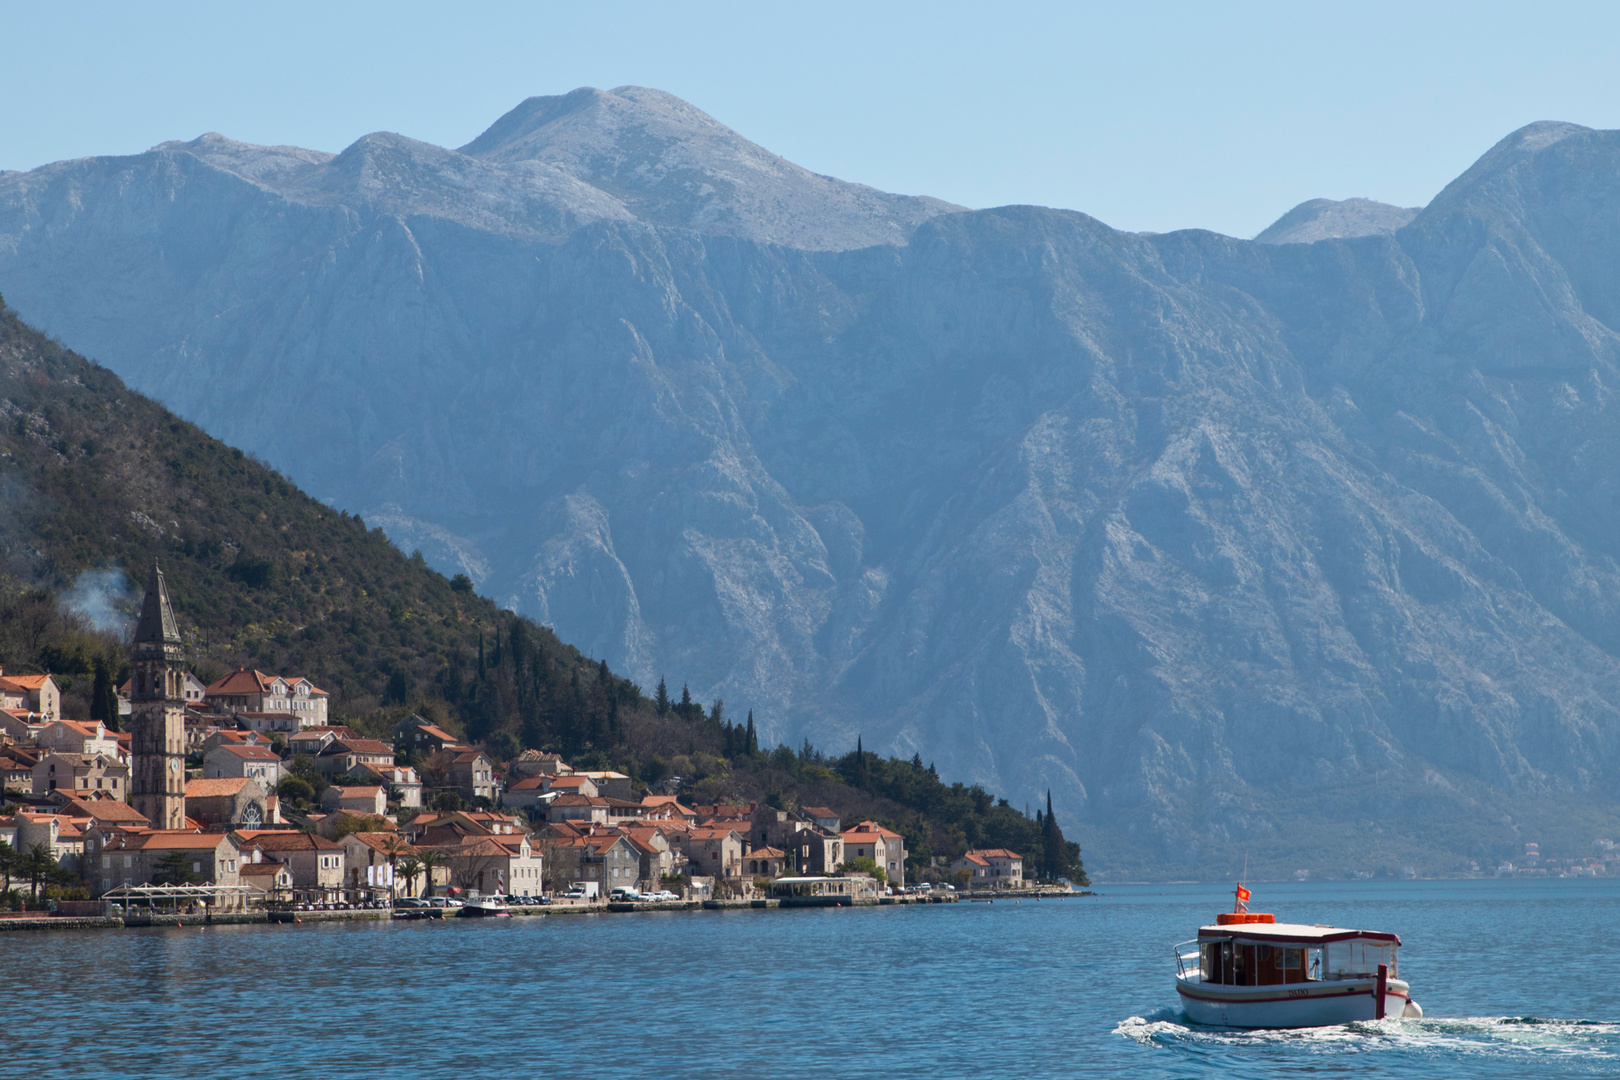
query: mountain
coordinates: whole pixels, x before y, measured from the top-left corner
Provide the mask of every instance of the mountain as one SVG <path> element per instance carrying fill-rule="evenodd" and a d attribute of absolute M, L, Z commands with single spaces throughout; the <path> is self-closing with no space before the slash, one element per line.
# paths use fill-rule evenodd
<path fill-rule="evenodd" d="M 388 741 L 393 723 L 415 709 L 485 746 L 502 762 L 525 748 L 562 752 L 579 766 L 622 769 L 639 785 L 678 775 L 688 803 L 770 800 L 777 806 L 831 806 L 849 823 L 872 817 L 904 833 L 913 875 L 937 855 L 954 858 L 970 847 L 1010 847 L 1030 853 L 1032 868 L 1049 851 L 1040 824 L 977 786 L 946 782 L 919 762 L 758 744 L 751 716 L 746 726 L 684 700 L 661 703 L 535 624 L 473 594 L 466 578 L 448 580 L 393 546 L 381 530 L 319 504 L 264 466 L 124 387 L 117 376 L 54 344 L 21 322 L 0 299 L 0 666 L 13 674 L 51 672 L 64 689 L 64 715 L 88 716 L 128 674 L 130 631 L 142 598 L 141 577 L 155 562 L 164 569 L 188 663 L 207 682 L 239 664 L 307 676 L 330 694 L 331 719 Z M 1079 848 L 1060 837 L 1065 873 L 1084 884 Z"/>
<path fill-rule="evenodd" d="M 1361 198 L 1341 200 L 1313 199 L 1299 204 L 1254 238 L 1257 242 L 1274 244 L 1291 243 L 1311 243 L 1324 239 L 1342 239 L 1394 232 L 1411 222 L 1423 208 L 1404 208 Z"/>
<path fill-rule="evenodd" d="M 757 715 L 765 741 L 882 748 L 1032 801 L 1051 787 L 1065 825 L 1079 827 L 1090 867 L 1116 875 L 1225 875 L 1248 854 L 1275 871 L 1455 867 L 1513 856 L 1525 839 L 1572 857 L 1615 828 L 1620 757 L 1620 465 L 1615 412 L 1620 133 L 1541 123 L 1511 134 L 1402 227 L 1312 242 L 1256 243 L 1195 230 L 1154 236 L 1121 233 L 1083 214 L 1028 206 L 969 211 L 866 193 L 789 167 L 665 94 L 626 89 L 528 101 L 459 152 L 373 135 L 336 157 L 205 141 L 0 175 L 0 287 L 17 309 L 220 437 L 257 453 L 332 505 L 360 511 L 399 542 L 650 686 L 662 675 Z"/>

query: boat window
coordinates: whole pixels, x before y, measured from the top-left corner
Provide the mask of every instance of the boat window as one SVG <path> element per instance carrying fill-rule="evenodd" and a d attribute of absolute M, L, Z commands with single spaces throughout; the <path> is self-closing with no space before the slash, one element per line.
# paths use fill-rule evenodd
<path fill-rule="evenodd" d="M 1234 973 L 1233 944 L 1229 941 L 1221 942 L 1221 974 L 1220 983 L 1231 985 L 1235 982 Z"/>
<path fill-rule="evenodd" d="M 1313 947 L 1306 950 L 1306 968 L 1305 977 L 1307 981 L 1319 981 L 1323 979 L 1323 949 L 1319 947 Z"/>

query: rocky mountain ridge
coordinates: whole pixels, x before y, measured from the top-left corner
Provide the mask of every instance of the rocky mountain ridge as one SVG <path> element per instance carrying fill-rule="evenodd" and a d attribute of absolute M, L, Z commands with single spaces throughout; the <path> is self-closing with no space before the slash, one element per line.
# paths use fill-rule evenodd
<path fill-rule="evenodd" d="M 1615 821 L 1620 638 L 1615 405 L 1620 134 L 1542 123 L 1511 134 L 1406 224 L 1308 242 L 1256 243 L 1199 231 L 1133 236 L 1078 213 L 1024 206 L 972 211 L 872 192 L 796 170 L 667 95 L 625 89 L 527 101 L 459 152 L 373 135 L 336 157 L 204 140 L 0 177 L 0 290 L 24 314 L 186 415 L 374 524 L 649 685 L 662 673 L 760 717 L 767 738 L 920 753 L 946 771 L 1031 797 L 1048 787 L 1103 873 L 1199 873 L 1251 852 L 1371 865 L 1497 857 L 1529 829 L 1573 843 Z"/>

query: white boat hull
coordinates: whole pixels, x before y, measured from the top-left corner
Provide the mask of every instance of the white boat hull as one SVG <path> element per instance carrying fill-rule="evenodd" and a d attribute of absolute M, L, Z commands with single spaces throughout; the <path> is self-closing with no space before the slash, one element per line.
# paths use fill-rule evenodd
<path fill-rule="evenodd" d="M 1188 1018 L 1196 1024 L 1242 1028 L 1292 1028 L 1335 1025 L 1375 1019 L 1376 978 L 1267 986 L 1205 985 L 1199 978 L 1177 978 L 1177 990 Z M 1422 1014 L 1415 1003 L 1410 1001 L 1408 984 L 1398 979 L 1387 980 L 1384 1015 L 1387 1019 Z"/>

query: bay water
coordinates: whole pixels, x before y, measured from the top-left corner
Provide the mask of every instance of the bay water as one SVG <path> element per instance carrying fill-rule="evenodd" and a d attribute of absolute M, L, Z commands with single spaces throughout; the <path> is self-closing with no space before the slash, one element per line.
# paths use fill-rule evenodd
<path fill-rule="evenodd" d="M 1619 879 L 1254 884 L 1254 907 L 1284 920 L 1394 931 L 1404 939 L 1399 965 L 1426 1017 L 1290 1032 L 1246 1032 L 1188 1026 L 1174 994 L 1172 947 L 1231 904 L 1230 886 L 1101 886 L 1095 898 L 901 907 L 622 915 L 0 934 L 6 1001 L 1 1073 L 35 1077 L 744 1077 L 787 1076 L 1264 1077 L 1297 1076 L 1509 1077 L 1620 1076 Z"/>

